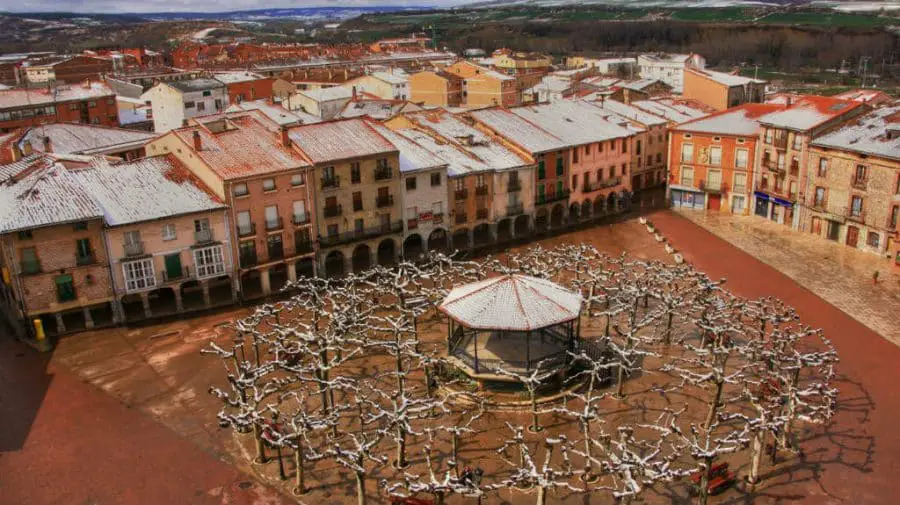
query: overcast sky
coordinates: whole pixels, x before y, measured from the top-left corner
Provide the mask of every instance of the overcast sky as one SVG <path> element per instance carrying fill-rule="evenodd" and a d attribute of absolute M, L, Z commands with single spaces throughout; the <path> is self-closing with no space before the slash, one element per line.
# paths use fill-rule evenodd
<path fill-rule="evenodd" d="M 472 0 L 342 0 L 338 1 L 328 0 L 270 0 L 266 1 L 254 0 L 84 0 L 32 0 L 23 2 L 19 0 L 0 0 L 0 11 L 35 12 L 61 11 L 103 13 L 144 12 L 168 12 L 187 11 L 212 12 L 276 8 L 305 7 L 343 7 L 388 5 L 395 6 L 446 6 L 467 3 Z"/>

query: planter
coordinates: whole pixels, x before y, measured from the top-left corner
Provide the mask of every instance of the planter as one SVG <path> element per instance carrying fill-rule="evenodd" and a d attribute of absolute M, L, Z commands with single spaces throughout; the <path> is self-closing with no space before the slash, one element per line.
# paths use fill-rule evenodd
<path fill-rule="evenodd" d="M 673 257 L 675 261 L 676 264 L 680 264 L 684 263 L 684 259 L 682 255 L 679 253 L 675 253 Z"/>
<path fill-rule="evenodd" d="M 641 225 L 646 225 L 647 223 L 647 219 L 644 217 L 639 217 L 639 221 Z"/>
<path fill-rule="evenodd" d="M 654 233 L 655 231 L 655 227 L 651 225 L 647 224 L 649 225 L 646 225 L 646 230 L 647 228 L 648 233 Z"/>
<path fill-rule="evenodd" d="M 675 248 L 670 244 L 666 244 L 665 247 L 665 251 L 669 254 L 671 254 L 675 252 Z"/>
<path fill-rule="evenodd" d="M 658 233 L 657 232 L 654 236 L 655 240 L 658 242 L 662 242 L 665 240 L 663 236 Z"/>

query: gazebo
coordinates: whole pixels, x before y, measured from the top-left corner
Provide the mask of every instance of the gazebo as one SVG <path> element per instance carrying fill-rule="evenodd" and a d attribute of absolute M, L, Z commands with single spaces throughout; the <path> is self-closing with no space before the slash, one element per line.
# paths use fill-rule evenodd
<path fill-rule="evenodd" d="M 564 368 L 570 363 L 570 352 L 575 352 L 580 336 L 579 318 L 583 301 L 582 296 L 548 280 L 517 274 L 509 274 L 490 278 L 454 288 L 437 309 L 448 316 L 448 355 L 459 361 L 466 373 L 480 381 L 487 379 L 510 381 L 509 377 L 496 375 L 499 368 L 516 373 L 526 373 L 539 367 L 543 369 Z"/>

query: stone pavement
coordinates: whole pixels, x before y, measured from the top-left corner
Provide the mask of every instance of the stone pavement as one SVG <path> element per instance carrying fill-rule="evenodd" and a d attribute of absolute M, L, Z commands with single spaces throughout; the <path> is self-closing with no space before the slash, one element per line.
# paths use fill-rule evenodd
<path fill-rule="evenodd" d="M 754 216 L 739 216 L 723 213 L 712 213 L 685 210 L 677 213 L 774 268 L 892 342 L 900 346 L 900 277 L 885 258 L 848 247 L 842 244 L 821 239 Z M 879 271 L 879 283 L 873 286 L 872 277 L 875 270 Z"/>

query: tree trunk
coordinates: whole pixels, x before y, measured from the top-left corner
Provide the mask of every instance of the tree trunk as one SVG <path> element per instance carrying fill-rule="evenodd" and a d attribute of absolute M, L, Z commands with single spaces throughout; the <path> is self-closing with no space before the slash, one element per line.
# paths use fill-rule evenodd
<path fill-rule="evenodd" d="M 758 482 L 762 456 L 764 451 L 765 433 L 764 431 L 759 431 L 753 436 L 751 451 L 751 461 L 748 478 L 749 483 L 754 484 Z"/>
<path fill-rule="evenodd" d="M 296 477 L 294 494 L 302 494 L 306 493 L 305 485 L 303 447 L 302 446 L 298 441 L 298 446 L 295 450 Z"/>
<path fill-rule="evenodd" d="M 529 391 L 530 395 L 531 404 L 532 412 L 532 431 L 537 432 L 541 431 L 541 427 L 539 425 L 538 412 L 536 400 L 536 393 L 535 388 L 531 387 Z"/>
<path fill-rule="evenodd" d="M 444 505 L 444 492 L 438 491 L 434 493 L 435 499 L 435 505 Z"/>
<path fill-rule="evenodd" d="M 538 488 L 537 499 L 536 505 L 545 505 L 546 503 L 546 487 L 544 486 L 539 486 Z"/>
<path fill-rule="evenodd" d="M 279 444 L 276 448 L 276 454 L 278 459 L 278 463 L 279 473 L 280 480 L 287 480 L 287 476 L 285 471 L 284 464 L 282 449 Z"/>
<path fill-rule="evenodd" d="M 261 464 L 263 464 L 268 461 L 266 456 L 264 444 L 261 435 L 260 430 L 258 425 L 254 424 L 253 429 L 253 434 L 255 442 L 256 456 L 254 462 Z"/>
<path fill-rule="evenodd" d="M 358 505 L 366 505 L 365 482 L 365 475 L 360 472 L 355 472 L 357 488 L 358 498 Z"/>
<path fill-rule="evenodd" d="M 786 407 L 786 420 L 781 432 L 780 446 L 785 449 L 791 449 L 792 445 L 791 441 L 793 424 L 794 418 L 796 414 L 796 405 L 793 392 L 795 391 L 799 382 L 800 374 L 800 369 L 799 367 L 794 370 L 791 378 L 791 382 L 788 388 L 788 401 Z"/>
<path fill-rule="evenodd" d="M 585 459 L 585 479 L 589 479 L 593 470 L 592 451 L 592 441 L 590 435 L 590 421 L 584 420 L 582 423 L 582 430 L 584 434 L 584 441 L 586 458 Z"/>
<path fill-rule="evenodd" d="M 663 343 L 667 346 L 671 344 L 671 336 L 673 320 L 673 312 L 669 312 L 667 315 L 667 323 L 666 330 Z"/>
<path fill-rule="evenodd" d="M 451 460 L 453 464 L 457 478 L 459 477 L 458 447 L 459 443 L 458 438 L 458 434 L 455 432 L 453 432 L 451 438 Z"/>
<path fill-rule="evenodd" d="M 616 397 L 622 400 L 625 396 L 624 388 L 625 382 L 625 368 L 621 362 L 617 368 L 617 382 L 615 396 Z"/>
<path fill-rule="evenodd" d="M 405 431 L 402 427 L 398 426 L 397 431 L 398 438 L 397 445 L 397 449 L 396 464 L 398 469 L 405 468 L 407 465 L 405 449 L 406 451 L 406 435 Z"/>
<path fill-rule="evenodd" d="M 724 382 L 718 380 L 715 384 L 715 388 L 712 400 L 709 406 L 709 411 L 704 426 L 705 430 L 709 431 L 715 419 L 721 399 L 724 386 Z"/>
<path fill-rule="evenodd" d="M 707 505 L 708 497 L 708 487 L 710 479 L 710 472 L 713 460 L 712 458 L 704 458 L 705 467 L 702 471 L 700 480 L 698 500 L 698 505 Z"/>

